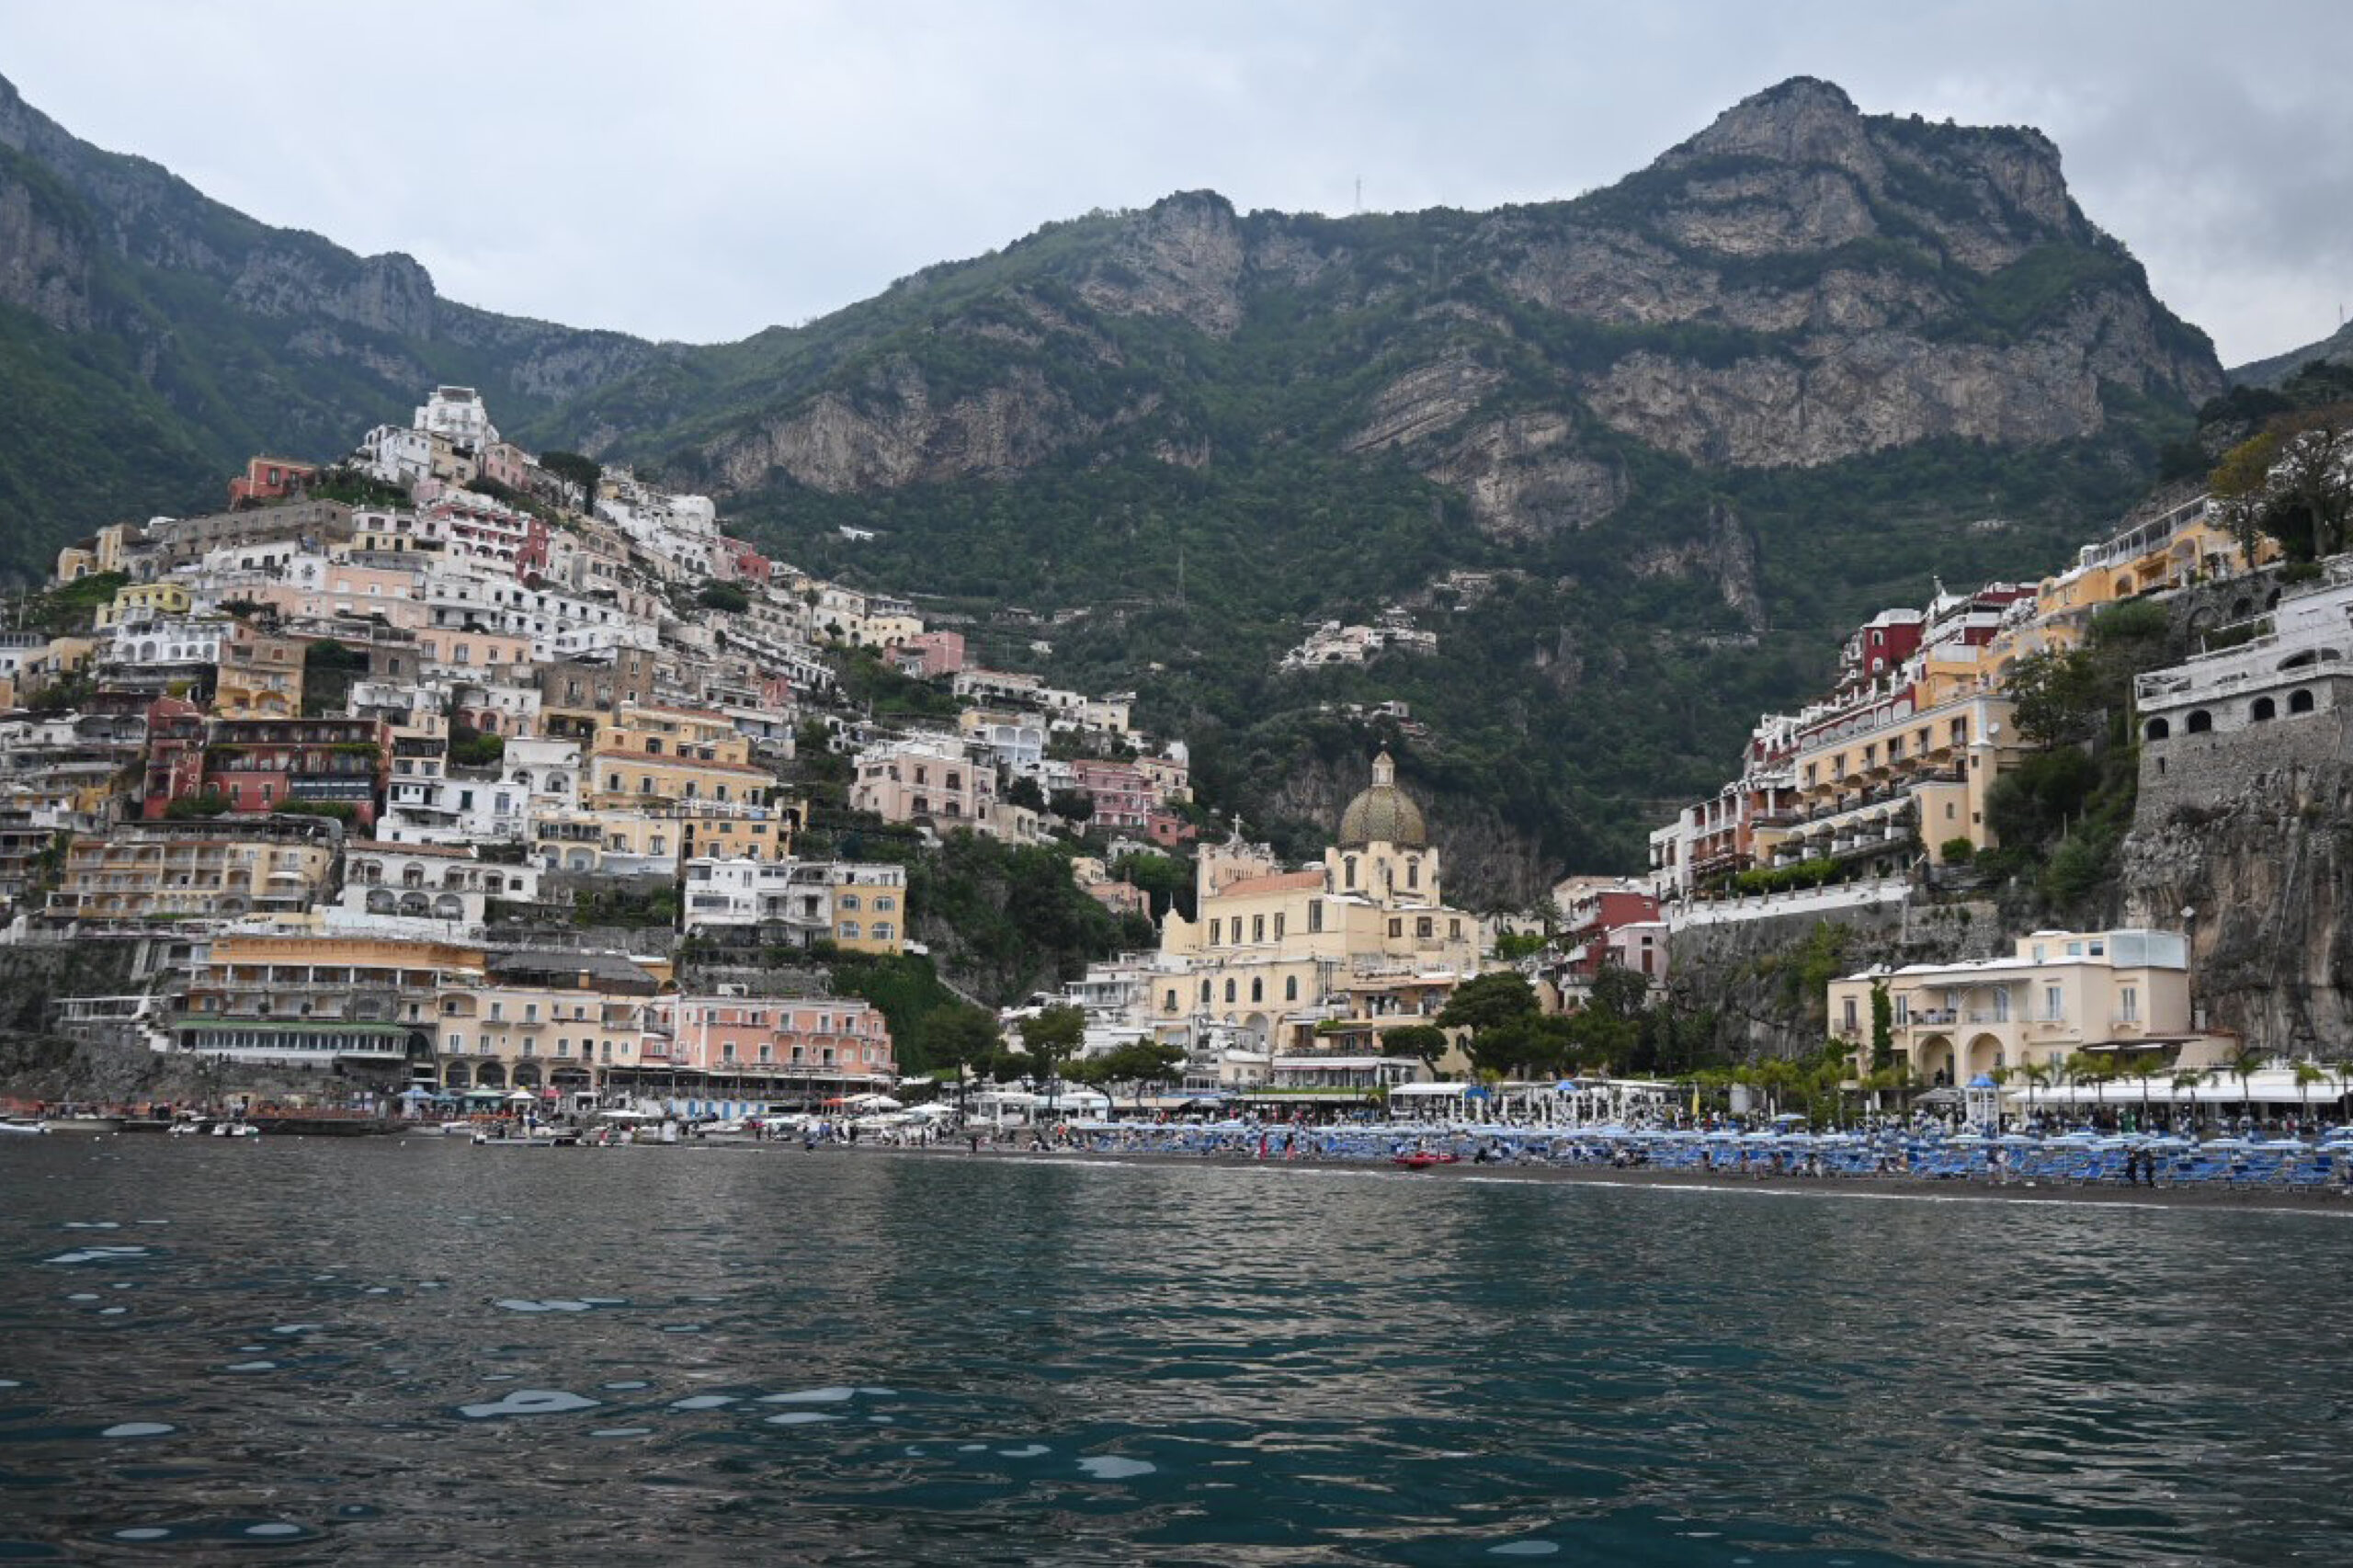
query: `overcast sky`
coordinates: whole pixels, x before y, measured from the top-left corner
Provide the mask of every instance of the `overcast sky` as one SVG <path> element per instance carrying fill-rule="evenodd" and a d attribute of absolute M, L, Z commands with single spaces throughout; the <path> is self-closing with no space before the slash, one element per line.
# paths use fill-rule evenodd
<path fill-rule="evenodd" d="M 1741 97 L 1793 74 L 1836 80 L 1867 110 L 2040 127 L 2059 143 L 2077 201 L 2146 263 L 2157 292 L 2237 363 L 2325 336 L 2353 296 L 2353 4 L 2346 0 L 1933 0 L 1540 3 L 1537 0 L 1178 0 L 1152 6 L 1015 0 L 665 0 L 373 7 L 299 0 L 0 0 L 0 68 L 30 101 L 89 142 L 160 160 L 215 198 L 272 223 L 314 230 L 354 250 L 415 255 L 448 296 L 501 311 L 696 342 L 733 338 L 847 305 L 926 264 L 994 249 L 1051 220 L 1211 187 L 1243 207 L 1343 212 L 1368 210 L 1484 206 L 1570 196 L 1637 169 Z"/>

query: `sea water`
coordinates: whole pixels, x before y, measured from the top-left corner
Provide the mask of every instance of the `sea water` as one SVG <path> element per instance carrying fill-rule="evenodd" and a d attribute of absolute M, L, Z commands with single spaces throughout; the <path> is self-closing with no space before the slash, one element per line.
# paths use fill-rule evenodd
<path fill-rule="evenodd" d="M 2353 1368 L 2338 1322 L 2353 1234 L 2343 1200 L 2315 1198 L 2290 1213 L 1941 1201 L 1431 1177 L 1380 1172 L 758 1149 L 491 1150 L 449 1142 L 49 1138 L 0 1143 L 0 1561 L 199 1558 L 1026 1563 L 1454 1563 L 1495 1561 L 1727 1564 L 2338 1562 L 2353 1557 Z"/>

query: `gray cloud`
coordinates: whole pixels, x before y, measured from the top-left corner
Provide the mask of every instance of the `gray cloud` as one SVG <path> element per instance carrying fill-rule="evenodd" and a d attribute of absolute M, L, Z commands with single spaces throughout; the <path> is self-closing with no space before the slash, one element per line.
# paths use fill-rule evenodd
<path fill-rule="evenodd" d="M 2332 0 L 2241 3 L 2226 14 L 2182 0 L 1749 4 L 1669 0 L 1637 7 L 1495 0 L 1198 4 L 1154 10 L 1031 1 L 772 5 L 675 0 L 658 9 L 590 0 L 483 6 L 423 23 L 375 10 L 271 0 L 116 0 L 85 7 L 12 7 L 6 70 L 28 98 L 92 142 L 160 160 L 215 197 L 268 222 L 315 230 L 356 249 L 414 253 L 449 295 L 500 310 L 694 341 L 731 338 L 850 304 L 925 264 L 995 248 L 1051 220 L 1209 186 L 1247 207 L 1347 211 L 1360 178 L 1368 208 L 1483 207 L 1569 196 L 1635 170 L 1747 93 L 1799 72 L 1837 80 L 1869 110 L 2040 126 L 2062 146 L 2077 200 L 2141 256 L 2167 303 L 2213 334 L 2227 363 L 2275 352 L 2329 332 L 2353 286 L 2353 97 L 2341 91 L 2353 10 Z"/>

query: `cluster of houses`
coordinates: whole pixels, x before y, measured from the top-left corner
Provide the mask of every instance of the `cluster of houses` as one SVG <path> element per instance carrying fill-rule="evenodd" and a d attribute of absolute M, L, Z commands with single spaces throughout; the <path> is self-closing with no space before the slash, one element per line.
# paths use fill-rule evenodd
<path fill-rule="evenodd" d="M 1189 835 L 1185 753 L 1136 733 L 1126 695 L 1098 699 L 967 664 L 961 633 L 926 626 L 909 603 L 812 577 L 722 532 L 713 503 L 578 461 L 549 466 L 501 437 L 475 390 L 438 386 L 405 426 L 379 426 L 338 465 L 255 458 L 218 514 L 112 525 L 61 552 L 52 599 L 86 606 L 87 625 L 0 634 L 0 878 L 14 941 L 120 941 L 135 948 L 138 994 L 68 999 L 60 1026 L 237 1062 L 306 1064 L 450 1089 L 599 1094 L 646 1088 L 848 1096 L 896 1080 L 889 1029 L 863 1001 L 684 991 L 672 961 L 677 939 L 894 956 L 909 944 L 904 867 L 798 854 L 804 808 L 782 780 L 807 721 L 850 761 L 854 808 L 926 830 L 1040 838 L 1049 812 L 1006 799 L 1085 798 L 1099 822 L 1173 844 Z M 964 699 L 956 727 L 907 733 L 876 724 L 841 699 L 835 658 L 861 647 Z M 619 901 L 653 915 L 582 929 Z"/>
<path fill-rule="evenodd" d="M 2000 845 L 1985 811 L 1989 790 L 2035 749 L 2017 730 L 2010 680 L 2024 658 L 2081 646 L 2095 616 L 2118 603 L 2200 593 L 2191 619 L 2207 651 L 2137 678 L 2131 703 L 2139 744 L 2138 828 L 2159 826 L 2184 802 L 2210 808 L 2267 773 L 2353 756 L 2353 562 L 2342 557 L 2292 582 L 2250 573 L 2278 559 L 2268 539 L 2251 562 L 2209 495 L 2177 493 L 2145 509 L 2058 574 L 2037 584 L 1999 584 L 1875 615 L 1844 646 L 1833 691 L 1795 714 L 1765 715 L 1751 733 L 1738 776 L 1651 835 L 1647 891 L 1656 913 L 1627 900 L 1624 929 L 1656 935 L 1662 947 L 1686 933 L 1794 915 L 1837 920 L 1904 904 L 1975 857 Z M 1864 971 L 1833 983 L 1827 999 L 1831 1036 L 1855 1048 L 1858 1074 L 1884 1071 L 1952 1093 L 1993 1080 L 2045 1084 L 2090 1060 L 2202 1070 L 2234 1054 L 2243 1042 L 2210 1028 L 2193 999 L 2187 929 L 2031 932 L 1989 958 Z"/>

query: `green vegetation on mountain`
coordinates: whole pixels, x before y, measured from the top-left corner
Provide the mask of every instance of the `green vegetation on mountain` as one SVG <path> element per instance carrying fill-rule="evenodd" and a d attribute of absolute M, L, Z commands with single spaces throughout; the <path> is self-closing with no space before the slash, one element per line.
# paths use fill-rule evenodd
<path fill-rule="evenodd" d="M 989 256 L 930 267 L 812 325 L 691 349 L 497 317 L 443 301 L 405 257 L 362 258 L 230 213 L 154 167 L 79 144 L 0 86 L 0 221 L 46 268 L 0 301 L 0 385 L 40 410 L 51 456 L 0 430 L 0 499 L 18 507 L 0 570 L 38 571 L 60 539 L 124 515 L 203 506 L 249 451 L 328 458 L 441 379 L 482 386 L 503 426 L 584 479 L 618 461 L 718 495 L 732 523 L 801 567 L 971 616 L 974 647 L 1092 689 L 1134 688 L 1141 724 L 1191 742 L 1202 795 L 1297 854 L 1317 844 L 1379 732 L 1430 806 L 1456 894 L 1482 903 L 1527 901 L 1555 870 L 1635 865 L 1644 826 L 1722 776 L 1756 713 L 1811 696 L 1854 621 L 1948 582 L 2042 575 L 2122 512 L 2222 381 L 2210 344 L 2151 299 L 2141 267 L 2067 199 L 2055 148 L 2035 132 L 1861 115 L 1836 86 L 1802 78 L 1756 96 L 1627 180 L 1569 202 L 1339 218 L 1237 211 L 1211 192 L 1051 224 Z M 1435 653 L 1387 652 L 1364 665 L 1279 673 L 1279 657 L 1319 620 L 1370 622 L 1391 609 L 1438 637 Z M 847 672 L 853 694 L 898 717 L 936 716 L 937 694 L 862 665 Z M 1017 605 L 1044 625 L 1009 636 L 1001 611 Z M 153 426 L 147 439 L 108 433 L 100 415 Z M 1349 715 L 1402 700 L 1406 725 Z"/>

